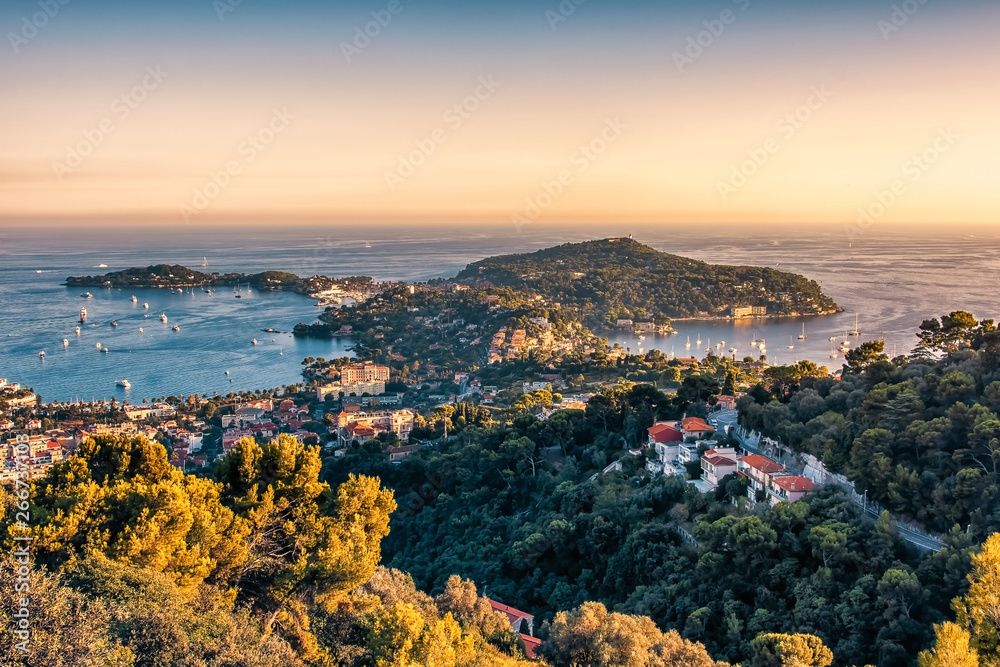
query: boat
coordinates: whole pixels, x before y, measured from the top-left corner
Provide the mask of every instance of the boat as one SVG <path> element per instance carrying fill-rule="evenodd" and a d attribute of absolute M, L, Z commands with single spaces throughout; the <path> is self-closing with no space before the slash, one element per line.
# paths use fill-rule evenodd
<path fill-rule="evenodd" d="M 702 344 L 702 340 L 700 336 L 700 334 L 698 334 L 695 345 L 699 346 Z"/>
<path fill-rule="evenodd" d="M 78 337 L 80 335 L 81 331 L 80 327 L 78 326 L 76 327 L 75 328 L 75 333 Z"/>
<path fill-rule="evenodd" d="M 131 388 L 131 386 L 130 382 L 126 379 L 121 379 L 116 382 L 116 386 L 121 387 L 125 389 L 127 389 Z"/>
<path fill-rule="evenodd" d="M 41 270 L 36 270 L 36 274 L 41 274 L 44 272 Z"/>
<path fill-rule="evenodd" d="M 139 328 L 139 333 L 142 334 L 144 332 L 142 327 Z"/>
<path fill-rule="evenodd" d="M 837 337 L 835 336 L 830 336 L 828 340 L 832 342 L 835 341 L 836 341 Z"/>
<path fill-rule="evenodd" d="M 106 354 L 110 352 L 109 348 L 105 347 L 104 347 L 102 351 Z"/>
<path fill-rule="evenodd" d="M 164 323 L 168 323 L 168 319 L 165 313 L 161 313 L 160 317 L 160 321 Z"/>
<path fill-rule="evenodd" d="M 180 330 L 179 326 L 175 324 L 172 328 L 173 331 L 177 332 L 181 331 Z"/>
<path fill-rule="evenodd" d="M 792 341 L 792 339 L 790 336 L 790 341 L 789 345 L 785 346 L 790 350 L 794 350 L 795 345 L 794 344 Z"/>
<path fill-rule="evenodd" d="M 86 308 L 81 308 L 80 313 L 80 324 L 85 323 L 85 322 L 87 318 L 87 312 Z"/>
<path fill-rule="evenodd" d="M 117 320 L 112 320 L 110 324 L 113 327 L 117 327 L 118 325 L 118 324 Z"/>
<path fill-rule="evenodd" d="M 685 345 L 685 349 L 690 350 L 691 346 L 690 337 L 689 335 L 687 338 L 687 341 Z"/>
<path fill-rule="evenodd" d="M 102 344 L 99 342 L 97 343 L 96 344 L 96 349 L 100 350 L 102 348 Z"/>
<path fill-rule="evenodd" d="M 80 295 L 82 296 L 80 297 L 89 299 L 94 297 L 93 296 L 92 293 L 88 292 L 86 292 Z"/>
<path fill-rule="evenodd" d="M 835 350 L 831 350 L 830 357 L 830 358 L 834 358 L 834 359 L 839 357 L 839 353 Z"/>
<path fill-rule="evenodd" d="M 798 340 L 805 340 L 806 338 L 805 324 L 803 322 L 802 329 L 802 333 L 798 336 Z"/>
<path fill-rule="evenodd" d="M 728 350 L 731 355 L 735 356 L 737 352 L 737 349 L 734 347 L 732 347 Z"/>
<path fill-rule="evenodd" d="M 371 242 L 366 241 L 364 245 L 365 248 L 370 248 L 373 246 L 369 243 Z"/>
<path fill-rule="evenodd" d="M 150 308 L 149 307 L 148 303 L 146 302 L 143 303 L 143 308 L 146 309 Z"/>
<path fill-rule="evenodd" d="M 208 266 L 207 260 L 207 256 L 202 258 L 204 259 L 203 260 L 202 267 L 205 268 Z"/>
<path fill-rule="evenodd" d="M 68 347 L 69 343 L 69 340 L 64 338 L 63 341 L 63 343 L 64 347 Z"/>
<path fill-rule="evenodd" d="M 256 346 L 258 343 L 257 339 L 255 338 L 251 340 L 252 344 Z"/>
<path fill-rule="evenodd" d="M 225 375 L 230 375 L 230 373 L 227 369 L 225 372 Z"/>
<path fill-rule="evenodd" d="M 38 355 L 40 359 L 44 359 L 45 357 L 45 352 L 43 351 L 39 351 Z"/>
<path fill-rule="evenodd" d="M 850 335 L 854 337 L 859 337 L 861 334 L 859 328 L 858 318 L 858 314 L 856 312 L 856 319 L 855 326 L 854 330 L 850 332 Z"/>
<path fill-rule="evenodd" d="M 235 288 L 234 292 L 235 290 L 235 298 L 242 298 L 242 293 L 238 283 L 236 290 Z"/>
<path fill-rule="evenodd" d="M 132 303 L 137 303 L 137 297 L 134 295 L 132 295 L 131 298 Z"/>

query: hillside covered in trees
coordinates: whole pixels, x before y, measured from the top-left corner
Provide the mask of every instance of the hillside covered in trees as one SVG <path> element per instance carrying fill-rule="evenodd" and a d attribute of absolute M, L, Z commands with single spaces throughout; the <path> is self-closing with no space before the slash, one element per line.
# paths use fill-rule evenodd
<path fill-rule="evenodd" d="M 472 263 L 455 278 L 461 281 L 482 282 L 534 292 L 549 301 L 583 310 L 592 319 L 613 324 L 617 318 L 654 321 L 662 325 L 672 318 L 704 316 L 729 316 L 732 306 L 766 306 L 768 315 L 806 315 L 839 312 L 837 304 L 824 294 L 817 283 L 802 276 L 761 267 L 715 265 L 657 251 L 630 238 L 613 238 L 558 246 L 527 254 L 499 256 Z"/>
<path fill-rule="evenodd" d="M 833 471 L 845 474 L 856 483 L 857 490 L 894 512 L 907 516 L 935 531 L 966 530 L 979 541 L 1000 529 L 1000 336 L 992 320 L 977 321 L 970 313 L 958 312 L 922 323 L 913 354 L 889 359 L 880 340 L 868 342 L 850 352 L 841 378 L 801 376 L 779 372 L 765 373 L 764 384 L 754 389 L 740 405 L 741 424 L 779 439 L 794 450 L 816 455 Z"/>

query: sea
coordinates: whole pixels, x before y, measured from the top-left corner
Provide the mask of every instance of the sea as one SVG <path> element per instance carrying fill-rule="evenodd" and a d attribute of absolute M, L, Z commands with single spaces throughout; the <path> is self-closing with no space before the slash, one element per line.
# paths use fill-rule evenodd
<path fill-rule="evenodd" d="M 615 332 L 609 338 L 633 351 L 658 349 L 678 357 L 705 356 L 707 349 L 740 357 L 762 353 L 751 341 L 764 339 L 768 362 L 784 364 L 806 359 L 838 370 L 844 358 L 836 349 L 846 339 L 853 348 L 865 340 L 884 338 L 887 352 L 905 355 L 914 347 L 916 329 L 923 320 L 961 309 L 983 318 L 1000 318 L 996 289 L 1000 272 L 1000 233 L 989 228 L 915 231 L 876 227 L 853 239 L 835 228 L 692 225 L 636 225 L 405 227 L 332 224 L 307 226 L 135 227 L 0 228 L 0 377 L 34 389 L 45 401 L 105 400 L 113 397 L 133 403 L 178 395 L 200 395 L 279 387 L 302 381 L 302 360 L 307 357 L 351 356 L 352 341 L 296 338 L 289 333 L 297 322 L 314 322 L 320 312 L 313 300 L 294 293 L 253 291 L 237 300 L 231 290 L 172 292 L 168 289 L 126 290 L 88 287 L 93 298 L 81 298 L 86 289 L 64 287 L 65 278 L 162 263 L 177 264 L 211 272 L 282 270 L 302 275 L 371 276 L 378 280 L 422 281 L 454 275 L 468 264 L 492 255 L 528 252 L 568 242 L 630 235 L 656 249 L 714 263 L 759 265 L 799 273 L 815 280 L 845 311 L 831 316 L 766 320 L 675 322 L 676 335 L 637 337 L 633 332 Z M 88 309 L 87 322 L 76 335 L 80 307 Z M 128 379 L 131 389 L 115 386 L 120 379 Z M 861 336 L 847 336 L 857 326 Z"/>

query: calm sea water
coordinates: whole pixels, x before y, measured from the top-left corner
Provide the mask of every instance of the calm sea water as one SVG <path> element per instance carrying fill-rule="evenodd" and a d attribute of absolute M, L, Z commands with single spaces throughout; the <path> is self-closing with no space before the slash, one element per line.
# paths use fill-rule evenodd
<path fill-rule="evenodd" d="M 752 338 L 766 338 L 768 359 L 785 364 L 803 358 L 838 367 L 842 361 L 830 358 L 832 335 L 839 342 L 858 320 L 863 336 L 851 344 L 884 335 L 889 351 L 908 352 L 913 346 L 915 329 L 924 318 L 966 308 L 981 317 L 1000 316 L 995 291 L 1000 272 L 1000 236 L 915 237 L 904 234 L 865 237 L 849 245 L 842 232 L 804 234 L 787 228 L 773 231 L 716 227 L 546 228 L 541 226 L 518 233 L 509 228 L 445 230 L 337 227 L 157 230 L 0 230 L 0 376 L 33 387 L 46 401 L 117 397 L 135 402 L 164 395 L 201 394 L 280 386 L 300 381 L 303 357 L 349 355 L 350 340 L 320 341 L 262 332 L 269 327 L 288 333 L 298 321 L 314 321 L 319 312 L 312 301 L 296 294 L 255 292 L 240 300 L 227 291 L 174 295 L 168 290 L 137 290 L 138 306 L 131 304 L 131 292 L 92 288 L 93 299 L 79 297 L 84 290 L 62 287 L 65 278 L 157 263 L 179 263 L 198 269 L 207 258 L 208 270 L 252 272 L 275 268 L 305 275 L 370 275 L 381 280 L 420 280 L 453 275 L 467 264 L 490 255 L 534 250 L 558 243 L 630 234 L 658 249 L 717 263 L 765 265 L 815 278 L 846 311 L 840 315 L 805 319 L 807 340 L 798 340 L 804 320 L 728 323 L 676 322 L 677 335 L 639 340 L 632 334 L 611 337 L 634 350 L 657 348 L 683 357 L 724 341 L 723 351 L 735 346 L 740 357 L 750 352 Z M 79 336 L 74 334 L 80 307 L 86 305 L 89 317 Z M 127 393 L 114 385 L 118 378 L 128 378 L 133 387 Z M 160 312 L 168 316 L 169 324 L 159 322 Z M 111 352 L 98 352 L 97 343 Z"/>

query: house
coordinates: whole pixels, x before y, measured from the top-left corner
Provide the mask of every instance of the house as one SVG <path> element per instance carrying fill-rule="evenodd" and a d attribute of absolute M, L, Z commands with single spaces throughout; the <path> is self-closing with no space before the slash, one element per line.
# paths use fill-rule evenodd
<path fill-rule="evenodd" d="M 697 439 L 701 439 L 714 433 L 715 429 L 711 426 L 703 419 L 699 417 L 684 417 L 681 421 L 681 428 L 685 438 L 693 437 Z"/>
<path fill-rule="evenodd" d="M 711 449 L 701 460 L 702 473 L 701 478 L 710 484 L 713 489 L 717 487 L 722 479 L 728 475 L 736 473 L 738 467 L 736 453 L 729 450 L 733 454 L 725 453 L 719 453 Z"/>
<path fill-rule="evenodd" d="M 341 381 L 344 385 L 348 385 L 357 383 L 381 381 L 382 383 L 389 381 L 389 368 L 386 366 L 379 366 L 372 362 L 363 362 L 365 363 L 353 364 L 343 367 L 340 372 Z"/>
<path fill-rule="evenodd" d="M 524 644 L 525 654 L 528 659 L 533 660 L 537 658 L 537 651 L 541 643 L 540 639 L 522 633 L 518 635 Z"/>
<path fill-rule="evenodd" d="M 389 455 L 390 462 L 395 463 L 402 461 L 418 451 L 421 447 L 418 445 L 406 445 L 408 446 L 389 447 L 387 451 Z"/>
<path fill-rule="evenodd" d="M 772 477 L 768 490 L 769 500 L 772 506 L 782 501 L 795 502 L 802 498 L 803 495 L 815 489 L 815 483 L 804 477 L 791 475 Z"/>
<path fill-rule="evenodd" d="M 766 495 L 774 477 L 779 476 L 789 476 L 785 467 L 764 456 L 756 454 L 752 454 L 739 458 L 738 463 L 738 473 L 747 478 L 748 482 L 748 496 L 752 505 L 759 498 L 763 499 Z"/>
<path fill-rule="evenodd" d="M 529 635 L 533 637 L 533 616 L 524 612 L 494 601 L 487 598 L 487 600 L 494 611 L 504 613 L 508 619 L 514 632 L 518 634 L 522 634 L 522 630 L 525 624 Z"/>
<path fill-rule="evenodd" d="M 727 410 L 732 410 L 736 409 L 737 400 L 735 396 L 727 395 L 718 395 L 716 404 L 720 409 Z"/>

